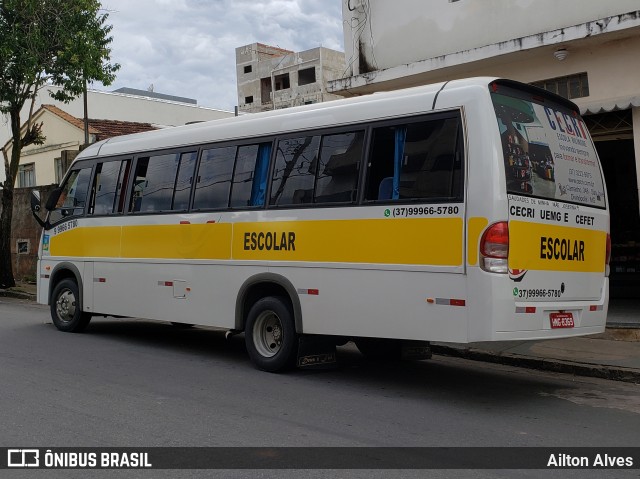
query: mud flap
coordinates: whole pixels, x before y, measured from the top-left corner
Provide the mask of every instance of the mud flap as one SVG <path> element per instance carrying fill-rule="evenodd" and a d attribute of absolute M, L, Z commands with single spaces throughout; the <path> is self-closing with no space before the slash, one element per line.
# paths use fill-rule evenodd
<path fill-rule="evenodd" d="M 306 335 L 299 338 L 297 364 L 298 368 L 311 369 L 334 369 L 337 365 L 335 340 L 321 336 Z"/>
<path fill-rule="evenodd" d="M 426 341 L 418 341 L 408 340 L 402 342 L 401 353 L 401 360 L 422 360 L 431 359 L 432 355 L 431 349 L 430 342 Z"/>

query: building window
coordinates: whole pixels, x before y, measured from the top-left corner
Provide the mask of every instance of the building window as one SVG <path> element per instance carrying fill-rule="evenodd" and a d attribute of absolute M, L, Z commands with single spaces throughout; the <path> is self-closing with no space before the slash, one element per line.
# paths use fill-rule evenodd
<path fill-rule="evenodd" d="M 54 161 L 55 178 L 55 182 L 59 185 L 63 178 L 66 170 L 63 166 L 63 162 L 62 158 L 55 158 Z"/>
<path fill-rule="evenodd" d="M 289 73 L 285 73 L 285 74 L 275 76 L 275 90 L 277 91 L 290 88 L 290 82 Z"/>
<path fill-rule="evenodd" d="M 245 104 L 252 104 L 254 100 L 253 97 L 254 96 L 246 96 L 245 99 Z"/>
<path fill-rule="evenodd" d="M 585 97 L 589 96 L 589 90 L 588 77 L 586 72 L 577 74 L 549 79 L 531 83 L 534 86 L 541 88 L 569 99 Z"/>
<path fill-rule="evenodd" d="M 79 152 L 77 151 L 70 151 L 66 150 L 61 152 L 61 158 L 54 158 L 55 181 L 58 185 L 63 181 L 64 176 L 72 162 Z"/>
<path fill-rule="evenodd" d="M 272 88 L 271 77 L 266 77 L 261 79 L 260 86 L 261 84 L 261 103 L 266 104 L 271 102 L 271 98 Z"/>
<path fill-rule="evenodd" d="M 16 243 L 16 250 L 18 254 L 23 255 L 29 254 L 30 248 L 30 241 L 27 239 L 18 239 Z"/>
<path fill-rule="evenodd" d="M 252 72 L 252 66 L 250 65 L 244 67 L 244 73 L 247 74 Z"/>
<path fill-rule="evenodd" d="M 305 69 L 298 71 L 298 85 L 301 86 L 311 84 L 316 82 L 315 67 Z"/>
<path fill-rule="evenodd" d="M 18 187 L 31 187 L 36 186 L 35 169 L 35 163 L 28 163 L 30 164 L 19 165 L 18 172 Z"/>
<path fill-rule="evenodd" d="M 586 115 L 583 118 L 592 137 L 595 140 L 633 139 L 633 125 L 632 110 L 628 110 L 613 111 L 607 113 Z"/>

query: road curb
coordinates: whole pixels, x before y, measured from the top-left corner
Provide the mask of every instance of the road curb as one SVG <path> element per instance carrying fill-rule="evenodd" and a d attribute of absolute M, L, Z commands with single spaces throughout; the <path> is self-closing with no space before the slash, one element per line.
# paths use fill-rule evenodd
<path fill-rule="evenodd" d="M 35 294 L 20 291 L 4 290 L 0 290 L 0 297 L 7 297 L 26 300 L 35 301 L 37 299 Z"/>
<path fill-rule="evenodd" d="M 577 375 L 582 376 L 621 381 L 640 384 L 640 371 L 635 369 L 613 366 L 589 364 L 546 358 L 541 358 L 508 353 L 501 353 L 471 348 L 452 346 L 432 343 L 431 347 L 433 354 L 454 357 L 533 369 Z"/>

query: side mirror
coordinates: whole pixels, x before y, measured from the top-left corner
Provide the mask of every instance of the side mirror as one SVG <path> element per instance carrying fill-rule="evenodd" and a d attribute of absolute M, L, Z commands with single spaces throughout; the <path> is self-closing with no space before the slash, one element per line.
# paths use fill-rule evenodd
<path fill-rule="evenodd" d="M 50 211 L 54 210 L 59 199 L 62 191 L 62 189 L 58 187 L 53 190 L 47 200 L 45 207 L 48 211 Z"/>
<path fill-rule="evenodd" d="M 31 191 L 30 202 L 32 211 L 37 212 L 39 212 L 41 208 L 41 201 L 40 192 L 37 190 L 33 190 Z"/>
<path fill-rule="evenodd" d="M 31 190 L 30 200 L 31 210 L 34 217 L 41 227 L 45 227 L 45 222 L 40 218 L 38 214 L 41 209 L 41 203 L 40 192 L 36 190 Z"/>

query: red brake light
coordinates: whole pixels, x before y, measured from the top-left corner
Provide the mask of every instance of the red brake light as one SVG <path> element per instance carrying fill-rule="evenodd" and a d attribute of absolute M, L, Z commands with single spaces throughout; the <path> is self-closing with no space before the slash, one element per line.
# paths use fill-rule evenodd
<path fill-rule="evenodd" d="M 484 271 L 503 274 L 508 272 L 509 231 L 507 222 L 499 222 L 493 224 L 485 230 L 481 238 L 480 245 L 480 253 L 481 257 L 480 266 Z"/>
<path fill-rule="evenodd" d="M 492 225 L 486 230 L 482 236 L 480 244 L 480 252 L 483 256 L 493 258 L 507 258 L 508 256 L 509 237 L 508 230 L 508 222 L 500 222 Z"/>

